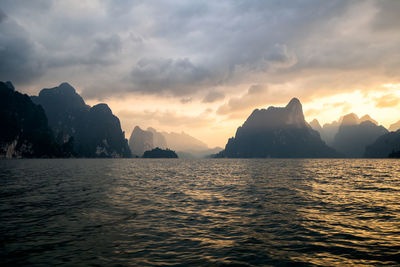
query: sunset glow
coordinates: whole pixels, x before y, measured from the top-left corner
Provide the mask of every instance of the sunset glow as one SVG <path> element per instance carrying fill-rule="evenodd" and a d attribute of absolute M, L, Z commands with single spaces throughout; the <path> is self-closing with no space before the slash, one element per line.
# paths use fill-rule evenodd
<path fill-rule="evenodd" d="M 213 2 L 166 1 L 155 5 L 145 2 L 129 1 L 122 5 L 114 5 L 109 1 L 43 1 L 41 5 L 29 4 L 22 6 L 12 1 L 5 1 L 1 8 L 1 24 L 3 48 L 0 79 L 12 81 L 20 91 L 35 95 L 42 89 L 56 86 L 63 82 L 70 82 L 91 106 L 104 101 L 120 119 L 127 138 L 136 125 L 146 128 L 151 126 L 161 131 L 187 132 L 211 146 L 224 146 L 227 140 L 254 109 L 285 105 L 293 97 L 300 98 L 307 121 L 317 118 L 321 124 L 331 122 L 348 113 L 367 114 L 386 127 L 400 119 L 397 111 L 399 107 L 400 47 L 399 20 L 396 11 L 398 1 L 333 1 L 329 3 L 309 1 L 302 3 L 274 1 L 252 3 L 223 1 Z M 20 50 L 20 57 L 9 58 Z M 16 69 L 22 61 L 24 67 Z"/>

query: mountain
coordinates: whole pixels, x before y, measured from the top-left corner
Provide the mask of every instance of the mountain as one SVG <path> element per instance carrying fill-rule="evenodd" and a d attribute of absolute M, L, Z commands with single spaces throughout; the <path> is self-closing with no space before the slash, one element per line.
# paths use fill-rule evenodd
<path fill-rule="evenodd" d="M 41 105 L 44 109 L 49 119 L 49 124 L 55 135 L 57 143 L 62 144 L 69 142 L 73 142 L 74 153 L 78 157 L 130 157 L 131 153 L 121 128 L 119 119 L 113 115 L 111 109 L 105 104 L 99 104 L 92 107 L 86 104 L 80 95 L 76 93 L 75 89 L 67 83 L 62 83 L 57 87 L 41 90 L 38 96 L 30 97 L 34 102 Z"/>
<path fill-rule="evenodd" d="M 143 157 L 144 158 L 178 158 L 178 156 L 174 151 L 167 149 L 163 149 L 156 147 L 156 148 L 144 152 Z"/>
<path fill-rule="evenodd" d="M 360 123 L 365 121 L 369 121 L 376 125 L 378 125 L 378 123 L 368 115 L 369 114 L 363 116 L 360 118 L 355 114 L 354 113 L 350 113 L 345 116 L 340 117 L 339 120 L 331 122 L 332 123 L 325 123 L 322 127 L 318 127 L 319 123 L 318 124 L 318 125 L 315 123 L 319 121 L 315 119 L 311 122 L 310 121 L 310 126 L 315 130 L 319 132 L 321 137 L 329 146 L 333 146 L 333 144 L 335 137 L 338 132 L 340 127 L 342 124 L 347 125 L 355 125 L 360 124 Z"/>
<path fill-rule="evenodd" d="M 378 137 L 388 132 L 383 126 L 378 126 L 373 120 L 367 119 L 359 119 L 357 115 L 353 113 L 351 113 L 343 117 L 341 124 L 332 144 L 333 148 L 349 157 L 363 157 L 367 145 L 368 145 L 375 141 Z"/>
<path fill-rule="evenodd" d="M 150 131 L 153 135 L 153 146 L 156 147 L 163 148 L 167 148 L 167 143 L 166 139 L 163 134 L 159 132 L 155 129 L 151 127 L 150 127 L 146 129 L 148 130 L 146 131 Z"/>
<path fill-rule="evenodd" d="M 359 123 L 366 122 L 364 121 L 369 121 L 376 125 L 380 124 L 375 120 L 371 118 L 368 114 L 367 114 L 363 116 L 359 119 Z"/>
<path fill-rule="evenodd" d="M 154 148 L 153 135 L 152 131 L 147 131 L 143 130 L 138 126 L 136 126 L 132 132 L 129 141 L 129 146 L 131 150 L 132 154 L 138 157 L 142 157 L 144 152 L 150 150 Z"/>
<path fill-rule="evenodd" d="M 80 133 L 80 138 L 78 146 L 78 150 L 83 157 L 103 157 L 110 158 L 131 157 L 131 152 L 128 146 L 127 140 L 125 138 L 124 133 L 121 129 L 120 121 L 112 112 L 107 104 L 101 103 L 90 108 L 86 115 L 84 129 L 79 129 Z"/>
<path fill-rule="evenodd" d="M 220 152 L 217 156 L 222 157 L 245 158 L 253 158 L 274 157 L 278 158 L 327 157 L 337 157 L 338 155 L 333 149 L 329 147 L 322 141 L 318 132 L 314 130 L 305 122 L 301 103 L 297 98 L 293 98 L 285 107 L 273 107 L 271 106 L 267 109 L 255 109 L 242 126 L 238 128 L 235 136 L 229 139 L 224 151 Z"/>
<path fill-rule="evenodd" d="M 322 128 L 318 120 L 317 119 L 313 119 L 310 123 L 309 121 L 309 124 L 313 130 L 314 129 L 316 131 L 318 131 L 321 135 Z"/>
<path fill-rule="evenodd" d="M 393 132 L 399 130 L 400 128 L 400 120 L 398 121 L 397 122 L 390 125 L 389 130 L 389 131 Z"/>
<path fill-rule="evenodd" d="M 331 146 L 334 140 L 334 138 L 338 131 L 340 126 L 340 120 L 338 121 L 334 121 L 330 123 L 326 123 L 323 125 L 321 130 L 320 133 L 322 140 L 323 140 L 330 146 Z"/>
<path fill-rule="evenodd" d="M 355 113 L 350 113 L 346 115 L 342 117 L 341 117 L 339 121 L 341 122 L 340 126 L 342 126 L 347 125 L 345 126 L 352 125 L 358 125 L 360 123 L 360 119 L 358 117 Z"/>
<path fill-rule="evenodd" d="M 76 132 L 79 128 L 84 127 L 85 121 L 85 116 L 90 108 L 84 101 L 80 95 L 76 93 L 75 89 L 67 83 L 61 83 L 58 87 L 42 89 L 38 96 L 31 96 L 33 102 L 39 104 L 44 108 L 49 121 L 49 124 L 54 132 L 58 141 L 68 140 L 72 136 L 76 136 Z"/>
<path fill-rule="evenodd" d="M 169 132 L 171 133 L 163 132 L 159 132 L 155 129 L 150 127 L 146 130 L 142 130 L 139 126 L 136 126 L 133 131 L 130 138 L 129 143 L 131 149 L 133 154 L 139 157 L 141 157 L 146 150 L 150 150 L 157 147 L 163 149 L 169 148 L 174 150 L 178 152 L 179 157 L 186 158 L 200 158 L 216 153 L 214 149 L 209 149 L 206 144 L 199 140 L 183 132 L 181 133 Z M 221 149 L 217 150 L 220 151 Z"/>
<path fill-rule="evenodd" d="M 166 132 L 162 132 L 162 134 L 165 138 L 169 148 L 176 150 L 174 151 L 191 151 L 202 150 L 206 150 L 209 148 L 206 144 L 199 140 L 183 132 L 179 133 L 173 132 L 168 133 Z"/>
<path fill-rule="evenodd" d="M 395 131 L 397 132 L 389 132 L 383 135 L 378 138 L 372 143 L 366 147 L 364 156 L 370 158 L 387 158 L 392 152 L 396 152 L 400 151 L 400 130 Z"/>
<path fill-rule="evenodd" d="M 0 82 L 0 123 L 1 127 L 0 136 L 0 158 L 45 157 L 58 157 L 63 156 L 62 147 L 57 146 L 53 137 L 52 131 L 48 125 L 48 120 L 42 107 L 33 103 L 28 95 L 17 92 L 11 82 Z"/>

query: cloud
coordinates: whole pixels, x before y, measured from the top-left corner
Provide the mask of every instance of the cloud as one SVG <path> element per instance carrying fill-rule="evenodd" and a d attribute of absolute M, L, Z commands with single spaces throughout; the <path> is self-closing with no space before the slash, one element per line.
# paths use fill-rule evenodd
<path fill-rule="evenodd" d="M 188 115 L 180 114 L 175 111 L 170 110 L 164 111 L 152 111 L 148 110 L 142 111 L 120 110 L 117 115 L 122 118 L 126 118 L 128 120 L 132 120 L 136 122 L 136 124 L 159 125 L 170 127 L 175 127 L 181 129 L 182 127 L 193 128 L 201 128 L 211 124 L 213 119 L 209 117 L 209 111 L 205 110 L 204 112 L 197 115 Z"/>
<path fill-rule="evenodd" d="M 225 98 L 225 94 L 221 92 L 217 91 L 209 91 L 205 97 L 204 97 L 202 102 L 207 103 L 212 103 L 216 101 L 221 100 Z"/>
<path fill-rule="evenodd" d="M 319 113 L 320 115 L 321 110 L 318 109 L 314 109 L 310 108 L 312 109 L 307 109 L 304 113 L 304 114 L 306 117 L 310 117 L 317 116 Z"/>
<path fill-rule="evenodd" d="M 381 83 L 398 81 L 400 76 L 400 42 L 398 9 L 400 4 L 397 0 L 377 1 L 318 0 L 302 1 L 189 1 L 173 0 L 156 2 L 148 1 L 107 0 L 91 1 L 52 1 L 48 0 L 28 1 L 22 5 L 13 0 L 3 0 L 0 18 L 0 74 L 2 79 L 19 81 L 39 89 L 61 81 L 72 81 L 85 91 L 86 95 L 93 97 L 106 97 L 124 93 L 137 93 L 161 96 L 188 97 L 209 103 L 222 99 L 222 93 L 211 93 L 210 88 L 222 87 L 226 96 L 233 92 L 233 87 L 257 84 L 281 85 L 289 82 L 293 84 L 291 94 L 303 93 L 314 97 L 335 94 L 338 90 L 350 91 L 363 85 L 372 86 Z"/>
<path fill-rule="evenodd" d="M 10 80 L 17 84 L 23 84 L 32 81 L 41 76 L 44 72 L 44 63 L 40 57 L 37 45 L 30 37 L 28 32 L 14 20 L 5 14 L 0 8 L 0 80 Z"/>
<path fill-rule="evenodd" d="M 264 86 L 258 85 L 253 85 L 248 89 L 247 93 L 239 97 L 234 97 L 230 98 L 228 102 L 220 106 L 217 111 L 218 114 L 223 115 L 235 112 L 242 111 L 250 109 L 255 108 L 268 102 L 265 97 L 267 92 L 268 92 L 268 88 Z"/>
<path fill-rule="evenodd" d="M 177 59 L 155 58 L 141 58 L 134 67 L 131 74 L 131 78 L 134 85 L 133 90 L 146 93 L 165 93 L 165 92 L 180 96 L 192 93 L 194 89 L 198 88 L 202 84 L 206 84 L 209 79 L 210 75 L 206 69 L 200 66 L 194 64 L 187 58 Z"/>
<path fill-rule="evenodd" d="M 183 105 L 184 104 L 192 102 L 194 100 L 190 97 L 186 98 L 181 98 L 180 101 Z"/>
<path fill-rule="evenodd" d="M 398 106 L 400 103 L 400 98 L 397 96 L 392 94 L 388 94 L 378 98 L 375 98 L 375 106 L 379 108 L 392 108 Z"/>

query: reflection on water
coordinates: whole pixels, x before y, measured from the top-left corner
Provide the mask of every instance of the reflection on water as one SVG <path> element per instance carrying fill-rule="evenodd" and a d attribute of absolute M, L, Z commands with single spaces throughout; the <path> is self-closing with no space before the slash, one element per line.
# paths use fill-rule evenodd
<path fill-rule="evenodd" d="M 146 265 L 181 264 L 202 265 L 238 264 L 247 265 L 289 265 L 294 264 L 319 265 L 366 264 L 377 265 L 386 264 L 395 265 L 400 263 L 400 164 L 395 160 L 280 160 L 276 159 L 254 160 L 229 159 L 191 160 L 128 160 L 71 159 L 67 160 L 0 160 L 0 260 L 7 265 L 55 264 Z"/>

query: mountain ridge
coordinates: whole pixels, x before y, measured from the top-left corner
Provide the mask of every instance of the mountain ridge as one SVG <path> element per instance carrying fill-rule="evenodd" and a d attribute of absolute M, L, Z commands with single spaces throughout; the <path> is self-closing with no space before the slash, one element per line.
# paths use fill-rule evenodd
<path fill-rule="evenodd" d="M 286 157 L 290 158 L 307 157 L 336 157 L 340 155 L 327 145 L 321 139 L 319 133 L 311 128 L 304 118 L 301 102 L 296 98 L 292 98 L 285 107 L 275 107 L 271 106 L 266 109 L 255 109 L 241 126 L 239 126 L 234 137 L 230 138 L 227 143 L 224 150 L 217 155 L 217 157 L 249 158 L 260 157 L 274 157 L 281 158 Z"/>

